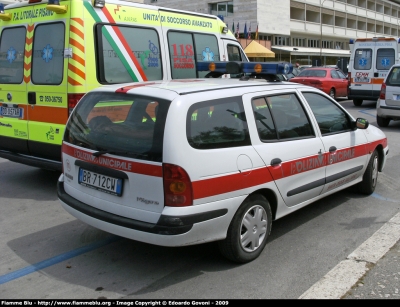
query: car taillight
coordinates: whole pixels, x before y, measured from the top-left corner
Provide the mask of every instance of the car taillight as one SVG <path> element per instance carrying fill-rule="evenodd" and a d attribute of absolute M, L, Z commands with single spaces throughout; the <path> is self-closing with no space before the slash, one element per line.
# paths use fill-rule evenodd
<path fill-rule="evenodd" d="M 348 82 L 348 86 L 350 86 L 351 82 L 351 72 L 348 72 L 347 76 Z"/>
<path fill-rule="evenodd" d="M 175 207 L 190 206 L 193 204 L 193 200 L 192 185 L 190 178 L 187 173 L 183 168 L 176 165 L 170 164 L 163 164 L 163 178 L 164 190 L 165 206 L 173 206 Z"/>
<path fill-rule="evenodd" d="M 381 88 L 380 94 L 379 98 L 383 100 L 385 100 L 386 94 L 386 84 L 384 83 L 382 83 Z"/>
<path fill-rule="evenodd" d="M 78 93 L 80 94 L 68 94 L 68 115 L 70 115 L 72 111 L 75 107 L 79 101 L 84 95 L 83 93 Z"/>
<path fill-rule="evenodd" d="M 322 82 L 319 80 L 313 80 L 309 82 L 311 83 L 309 84 L 318 85 L 322 85 Z"/>

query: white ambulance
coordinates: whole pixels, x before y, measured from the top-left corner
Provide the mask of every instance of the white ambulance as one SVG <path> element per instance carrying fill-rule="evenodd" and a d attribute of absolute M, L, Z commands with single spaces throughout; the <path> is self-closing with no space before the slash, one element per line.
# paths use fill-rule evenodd
<path fill-rule="evenodd" d="M 374 37 L 372 38 L 361 38 L 350 41 L 350 50 L 351 54 L 350 58 L 348 74 L 349 85 L 348 90 L 348 99 L 353 100 L 354 106 L 360 106 L 364 100 L 370 100 L 377 101 L 380 94 L 381 85 L 392 65 L 399 63 L 399 39 L 396 38 Z"/>

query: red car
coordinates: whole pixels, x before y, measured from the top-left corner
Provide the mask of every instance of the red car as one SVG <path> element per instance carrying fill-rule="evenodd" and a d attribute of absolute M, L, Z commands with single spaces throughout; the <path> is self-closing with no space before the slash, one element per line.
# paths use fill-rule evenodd
<path fill-rule="evenodd" d="M 339 68 L 329 67 L 314 67 L 310 68 L 306 68 L 300 72 L 297 76 L 290 79 L 289 81 L 306 85 L 314 87 L 319 89 L 329 95 L 333 98 L 347 96 L 348 80 L 346 76 Z"/>

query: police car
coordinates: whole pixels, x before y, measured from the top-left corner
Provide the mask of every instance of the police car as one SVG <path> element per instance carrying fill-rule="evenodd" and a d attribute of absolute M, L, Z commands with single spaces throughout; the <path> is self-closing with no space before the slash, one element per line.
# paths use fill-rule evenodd
<path fill-rule="evenodd" d="M 131 239 L 163 246 L 182 246 L 217 241 L 221 253 L 230 260 L 241 263 L 249 262 L 258 257 L 266 245 L 271 229 L 272 222 L 311 203 L 355 184 L 361 193 L 370 195 L 376 187 L 378 175 L 384 168 L 388 150 L 387 138 L 383 132 L 363 118 L 354 118 L 334 100 L 316 88 L 280 81 L 276 74 L 288 72 L 288 65 L 280 63 L 254 63 L 220 62 L 216 63 L 199 64 L 198 69 L 211 69 L 206 79 L 159 81 L 105 86 L 89 92 L 78 104 L 68 120 L 62 147 L 63 174 L 59 178 L 57 190 L 62 205 L 69 213 L 86 223 L 108 232 Z M 217 78 L 223 73 L 244 74 L 240 79 Z"/>

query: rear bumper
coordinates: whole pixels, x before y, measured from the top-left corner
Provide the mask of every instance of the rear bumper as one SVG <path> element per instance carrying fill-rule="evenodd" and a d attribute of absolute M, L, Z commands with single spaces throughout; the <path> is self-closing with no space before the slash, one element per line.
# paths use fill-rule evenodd
<path fill-rule="evenodd" d="M 44 169 L 47 169 L 62 172 L 62 165 L 61 161 L 55 161 L 32 156 L 17 153 L 1 150 L 0 151 L 0 157 L 15 162 Z"/>
<path fill-rule="evenodd" d="M 387 106 L 385 100 L 381 100 L 379 99 L 377 103 L 377 115 L 384 118 L 395 119 L 400 119 L 400 106 Z"/>
<path fill-rule="evenodd" d="M 57 184 L 57 191 L 58 197 L 64 209 L 77 218 L 90 225 L 111 233 L 132 239 L 148 243 L 165 246 L 179 246 L 200 243 L 215 240 L 212 236 L 207 235 L 207 230 L 214 229 L 218 224 L 225 225 L 220 220 L 221 218 L 226 219 L 228 211 L 227 209 L 221 209 L 188 215 L 176 216 L 161 215 L 157 223 L 154 224 L 128 218 L 110 213 L 90 206 L 72 197 L 64 191 L 64 182 L 59 180 Z M 205 238 L 199 240 L 198 237 L 204 235 Z"/>
<path fill-rule="evenodd" d="M 356 89 L 353 87 L 349 87 L 348 92 L 348 99 L 350 100 L 354 99 L 371 100 L 375 100 L 375 101 L 379 98 L 380 94 L 380 90 L 366 90 Z"/>

